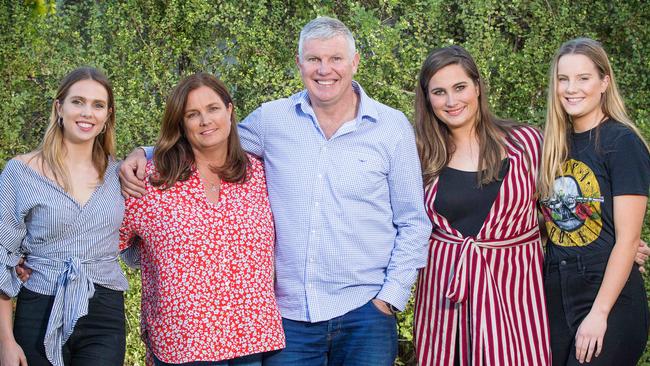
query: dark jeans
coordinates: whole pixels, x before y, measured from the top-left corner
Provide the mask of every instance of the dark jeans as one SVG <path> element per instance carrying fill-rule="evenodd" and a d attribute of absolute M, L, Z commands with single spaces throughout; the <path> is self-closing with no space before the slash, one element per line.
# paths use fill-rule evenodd
<path fill-rule="evenodd" d="M 82 366 L 122 366 L 124 362 L 125 350 L 125 327 L 124 298 L 122 292 L 95 285 L 95 295 L 90 299 L 88 314 L 77 321 L 73 332 L 63 347 L 63 357 L 65 365 Z M 45 355 L 44 336 L 55 296 L 40 295 L 23 287 L 18 295 L 14 323 L 14 335 L 17 342 L 22 348 L 26 356 L 29 366 L 51 366 Z"/>
<path fill-rule="evenodd" d="M 313 323 L 283 319 L 283 324 L 286 340 L 286 349 L 268 354 L 264 360 L 264 366 L 377 366 L 392 366 L 397 353 L 397 340 L 396 319 L 394 315 L 385 315 L 371 301 L 363 306 L 331 320 Z"/>
<path fill-rule="evenodd" d="M 238 357 L 233 359 L 218 361 L 200 361 L 177 364 L 166 363 L 161 361 L 153 354 L 154 366 L 262 366 L 262 354 L 260 353 L 250 355 Z"/>
<path fill-rule="evenodd" d="M 545 288 L 550 328 L 550 335 L 553 365 L 580 365 L 575 356 L 575 337 L 578 327 L 589 312 L 595 299 L 603 279 L 609 253 L 597 253 L 584 256 L 578 256 L 560 260 L 547 259 L 545 265 Z M 635 263 L 626 283 L 609 315 L 601 354 L 590 362 L 581 365 L 606 365 L 629 366 L 636 365 L 644 350 L 648 335 L 648 306 L 642 277 Z"/>

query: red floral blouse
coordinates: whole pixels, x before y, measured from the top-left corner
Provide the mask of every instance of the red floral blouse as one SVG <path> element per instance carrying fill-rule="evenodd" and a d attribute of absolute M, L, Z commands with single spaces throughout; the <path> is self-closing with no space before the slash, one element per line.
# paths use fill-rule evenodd
<path fill-rule="evenodd" d="M 280 316 L 273 293 L 274 270 L 274 229 L 262 163 L 249 155 L 251 163 L 247 173 L 249 179 L 243 184 L 222 182 L 218 205 L 208 201 L 197 171 L 186 181 L 177 183 L 171 188 L 164 191 L 154 187 L 147 181 L 147 195 L 139 199 L 131 198 L 126 200 L 125 218 L 120 233 L 120 248 L 124 249 L 134 242 L 140 242 L 142 277 L 141 323 L 143 338 L 157 358 L 166 363 L 183 363 L 195 361 L 218 361 L 283 348 L 285 343 Z M 146 168 L 148 174 L 156 173 L 151 161 Z"/>

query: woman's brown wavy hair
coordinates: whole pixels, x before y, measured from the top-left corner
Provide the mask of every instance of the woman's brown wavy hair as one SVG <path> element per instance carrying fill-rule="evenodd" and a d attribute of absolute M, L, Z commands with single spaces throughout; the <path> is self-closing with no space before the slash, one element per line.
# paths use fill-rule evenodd
<path fill-rule="evenodd" d="M 433 75 L 443 68 L 450 65 L 459 65 L 472 80 L 479 90 L 478 105 L 475 128 L 479 143 L 478 185 L 483 185 L 499 179 L 503 152 L 508 150 L 504 136 L 508 137 L 512 128 L 520 124 L 495 117 L 490 110 L 488 102 L 487 91 L 476 64 L 470 54 L 462 47 L 454 45 L 433 50 L 425 60 L 420 70 L 418 84 L 415 91 L 415 124 L 416 140 L 423 173 L 425 187 L 430 185 L 440 173 L 443 168 L 447 166 L 455 149 L 449 128 L 434 113 L 430 103 L 428 85 Z"/>
<path fill-rule="evenodd" d="M 224 84 L 213 75 L 206 73 L 196 73 L 185 78 L 175 87 L 167 100 L 159 137 L 155 147 L 153 160 L 157 173 L 150 177 L 151 184 L 162 189 L 167 189 L 175 185 L 179 181 L 185 181 L 190 177 L 194 169 L 195 157 L 191 146 L 184 131 L 184 113 L 189 93 L 203 86 L 209 87 L 218 94 L 225 106 L 232 105 L 230 133 L 228 137 L 228 149 L 226 159 L 222 166 L 210 166 L 210 169 L 224 181 L 228 182 L 243 183 L 246 178 L 246 173 L 249 162 L 247 155 L 241 146 L 237 130 L 235 113 L 233 100 Z"/>

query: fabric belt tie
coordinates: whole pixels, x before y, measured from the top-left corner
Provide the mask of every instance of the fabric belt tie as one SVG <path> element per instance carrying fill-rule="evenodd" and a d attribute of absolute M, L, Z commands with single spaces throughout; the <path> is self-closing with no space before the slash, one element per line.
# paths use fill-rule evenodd
<path fill-rule="evenodd" d="M 66 260 L 59 260 L 32 256 L 28 256 L 27 261 L 32 268 L 42 265 L 61 271 L 58 277 L 54 296 L 54 300 L 44 339 L 44 343 L 47 359 L 55 366 L 63 366 L 62 347 L 70 337 L 79 318 L 88 314 L 89 299 L 93 297 L 95 292 L 94 284 L 88 277 L 84 267 L 94 263 L 116 261 L 116 256 L 107 257 L 98 259 L 82 260 L 76 257 L 72 257 Z"/>
<path fill-rule="evenodd" d="M 473 237 L 467 237 L 463 239 L 445 233 L 434 231 L 431 237 L 436 240 L 449 243 L 461 245 L 461 253 L 456 267 L 453 272 L 450 285 L 445 294 L 446 298 L 453 302 L 458 303 L 466 302 L 469 294 L 471 284 L 470 279 L 471 273 L 478 272 L 485 270 L 480 248 L 493 249 L 499 249 L 510 248 L 531 243 L 537 238 L 539 228 L 537 226 L 518 236 L 507 240 L 489 241 L 478 241 Z M 472 271 L 472 263 L 476 263 L 477 269 Z"/>

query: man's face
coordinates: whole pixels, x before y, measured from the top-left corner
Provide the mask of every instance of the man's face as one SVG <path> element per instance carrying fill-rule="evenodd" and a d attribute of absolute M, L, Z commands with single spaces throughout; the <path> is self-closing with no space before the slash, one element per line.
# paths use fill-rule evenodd
<path fill-rule="evenodd" d="M 297 62 L 303 82 L 308 92 L 311 103 L 315 107 L 326 107 L 338 104 L 352 92 L 352 78 L 357 70 L 359 59 L 359 53 L 350 54 L 348 44 L 344 36 L 336 36 L 329 39 L 309 39 L 304 42 L 302 59 L 298 55 Z"/>

